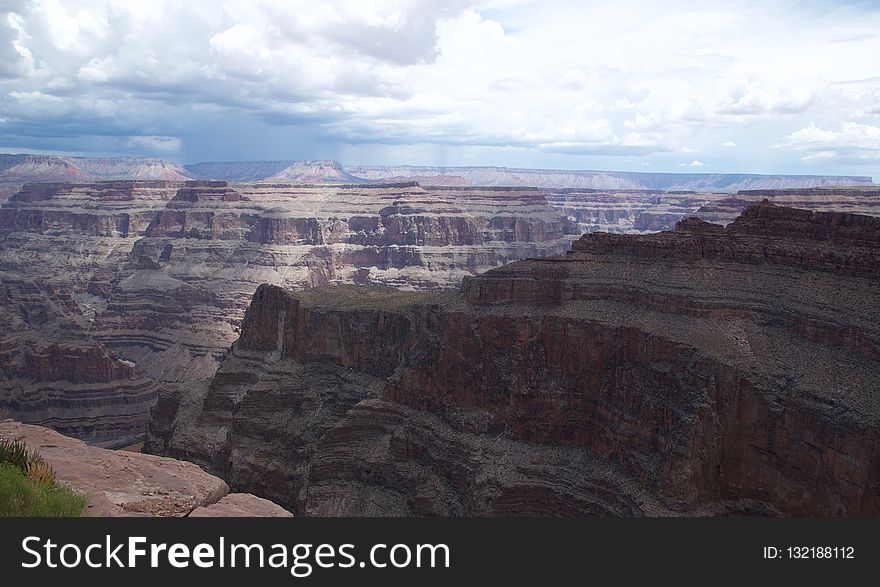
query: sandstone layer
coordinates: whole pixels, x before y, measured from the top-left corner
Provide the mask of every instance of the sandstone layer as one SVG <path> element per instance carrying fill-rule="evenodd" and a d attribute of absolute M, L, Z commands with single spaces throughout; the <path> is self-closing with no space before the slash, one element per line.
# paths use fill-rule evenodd
<path fill-rule="evenodd" d="M 464 280 L 461 291 L 437 294 L 348 286 L 293 292 L 267 284 L 258 289 L 243 321 L 241 335 L 209 384 L 184 395 L 162 393 L 151 421 L 145 449 L 190 460 L 225 478 L 234 489 L 253 492 L 307 515 L 834 515 L 880 515 L 880 218 L 792 209 L 765 204 L 750 207 L 727 228 L 693 219 L 680 222 L 674 231 L 650 235 L 587 234 L 575 242 L 569 255 L 517 262 Z"/>
<path fill-rule="evenodd" d="M 273 503 L 249 494 L 229 494 L 229 489 L 225 482 L 191 463 L 150 455 L 97 448 L 40 426 L 24 424 L 9 419 L 0 421 L 0 437 L 24 442 L 29 450 L 37 452 L 55 471 L 56 481 L 63 482 L 89 499 L 82 515 L 107 517 L 156 516 L 179 517 L 191 515 L 198 517 L 279 517 L 290 516 L 289 512 Z"/>

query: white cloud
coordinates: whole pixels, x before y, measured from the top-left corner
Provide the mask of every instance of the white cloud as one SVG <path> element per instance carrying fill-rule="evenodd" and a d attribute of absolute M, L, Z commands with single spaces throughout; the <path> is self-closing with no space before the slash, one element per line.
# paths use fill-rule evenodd
<path fill-rule="evenodd" d="M 717 113 L 722 114 L 744 116 L 766 114 L 791 114 L 803 112 L 812 104 L 815 99 L 812 88 L 789 81 L 783 85 L 767 80 L 738 80 L 729 87 L 726 93 L 718 102 L 715 109 Z"/>
<path fill-rule="evenodd" d="M 135 149 L 200 156 L 186 148 L 193 135 L 219 120 L 235 134 L 262 125 L 290 128 L 289 134 L 318 145 L 434 145 L 445 154 L 509 149 L 579 161 L 598 156 L 620 156 L 636 166 L 635 157 L 645 157 L 658 168 L 679 166 L 676 153 L 697 153 L 717 170 L 723 159 L 741 165 L 774 157 L 799 166 L 800 159 L 862 163 L 872 159 L 870 128 L 880 125 L 880 61 L 871 57 L 880 53 L 880 12 L 860 6 L 821 10 L 784 0 L 756 1 L 710 0 L 697 11 L 689 1 L 613 3 L 561 1 L 539 3 L 519 0 L 380 0 L 365 1 L 247 0 L 160 2 L 149 0 L 9 0 L 0 11 L 0 110 L 6 120 L 2 146 L 48 148 L 98 136 Z M 229 140 L 227 158 L 247 158 L 241 141 Z M 738 150 L 730 137 L 750 146 Z"/>
<path fill-rule="evenodd" d="M 806 127 L 787 135 L 778 147 L 787 147 L 795 150 L 809 152 L 801 158 L 808 162 L 825 161 L 839 159 L 860 160 L 872 162 L 880 160 L 880 126 L 869 125 L 850 122 L 845 122 L 836 130 L 825 129 L 813 123 Z"/>
<path fill-rule="evenodd" d="M 705 163 L 701 161 L 697 160 L 693 160 L 692 162 L 688 163 L 680 163 L 679 166 L 700 167 L 704 167 Z"/>

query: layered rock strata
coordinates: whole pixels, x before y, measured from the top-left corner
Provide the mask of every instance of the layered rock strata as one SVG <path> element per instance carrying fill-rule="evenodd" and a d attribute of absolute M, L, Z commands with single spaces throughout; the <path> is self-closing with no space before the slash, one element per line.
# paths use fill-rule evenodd
<path fill-rule="evenodd" d="M 146 449 L 191 460 L 224 477 L 234 489 L 252 491 L 308 515 L 850 515 L 880 514 L 880 219 L 852 214 L 819 213 L 764 204 L 751 207 L 726 228 L 694 219 L 679 223 L 674 231 L 652 235 L 585 234 L 565 256 L 522 261 L 466 279 L 459 293 L 429 294 L 360 287 L 319 288 L 299 293 L 268 285 L 259 288 L 244 319 L 241 336 L 209 385 L 182 397 L 162 394 L 151 422 Z"/>
<path fill-rule="evenodd" d="M 123 444 L 142 434 L 149 410 L 162 386 L 185 386 L 213 375 L 218 361 L 238 335 L 241 318 L 258 284 L 266 282 L 297 288 L 336 283 L 376 283 L 421 290 L 457 287 L 465 276 L 518 259 L 556 254 L 568 249 L 574 227 L 535 190 L 426 190 L 414 183 L 324 186 L 281 183 L 232 186 L 224 181 L 117 181 L 81 183 L 28 184 L 0 208 L 0 319 L 7 328 L 0 340 L 0 407 L 17 419 L 44 424 L 95 443 Z"/>

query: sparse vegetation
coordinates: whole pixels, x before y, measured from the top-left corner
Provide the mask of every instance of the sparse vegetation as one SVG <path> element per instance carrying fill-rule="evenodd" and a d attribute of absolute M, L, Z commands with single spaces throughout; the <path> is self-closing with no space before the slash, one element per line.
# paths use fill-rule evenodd
<path fill-rule="evenodd" d="M 4 438 L 0 438 L 0 463 L 6 463 L 16 467 L 25 472 L 30 458 L 30 454 L 25 445 L 18 441 L 9 440 Z"/>
<path fill-rule="evenodd" d="M 36 483 L 41 483 L 50 485 L 55 483 L 55 475 L 54 471 L 50 465 L 41 459 L 36 459 L 28 462 L 26 469 L 26 477 Z"/>
<path fill-rule="evenodd" d="M 75 517 L 80 515 L 86 503 L 86 498 L 78 494 L 65 485 L 56 483 L 54 469 L 37 454 L 29 451 L 22 442 L 0 438 L 0 517 Z"/>

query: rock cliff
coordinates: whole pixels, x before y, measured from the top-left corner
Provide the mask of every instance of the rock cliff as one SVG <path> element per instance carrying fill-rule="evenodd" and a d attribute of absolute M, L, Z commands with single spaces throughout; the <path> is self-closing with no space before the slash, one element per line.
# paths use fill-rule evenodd
<path fill-rule="evenodd" d="M 587 234 L 565 256 L 521 261 L 465 279 L 460 291 L 437 294 L 348 286 L 293 292 L 267 284 L 258 289 L 244 319 L 240 337 L 209 384 L 184 395 L 162 394 L 151 419 L 146 449 L 190 460 L 225 478 L 234 489 L 252 491 L 306 515 L 880 515 L 880 220 L 871 217 L 784 208 L 765 203 L 750 207 L 727 227 L 686 219 L 670 232 L 648 235 Z"/>

